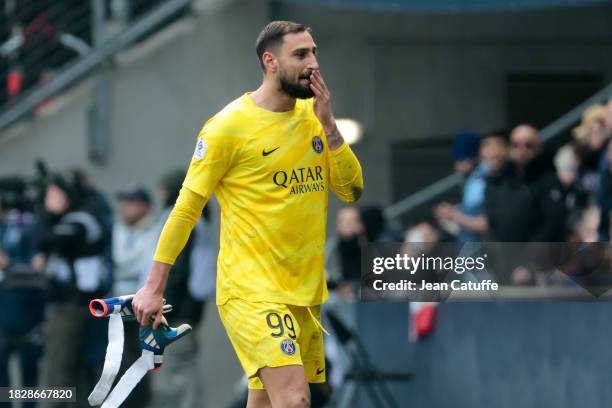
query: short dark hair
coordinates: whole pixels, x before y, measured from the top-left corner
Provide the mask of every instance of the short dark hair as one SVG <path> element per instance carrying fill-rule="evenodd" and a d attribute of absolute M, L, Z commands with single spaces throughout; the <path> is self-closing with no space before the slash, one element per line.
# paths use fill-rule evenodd
<path fill-rule="evenodd" d="M 481 136 L 481 144 L 485 139 L 494 138 L 498 138 L 502 139 L 507 145 L 509 142 L 509 136 L 508 131 L 504 128 L 499 128 L 483 134 L 483 136 Z"/>
<path fill-rule="evenodd" d="M 258 36 L 256 42 L 256 50 L 262 69 L 264 69 L 263 60 L 263 53 L 267 51 L 271 48 L 282 44 L 284 36 L 291 33 L 311 32 L 310 27 L 290 21 L 282 21 L 273 21 L 267 24 L 262 30 Z"/>

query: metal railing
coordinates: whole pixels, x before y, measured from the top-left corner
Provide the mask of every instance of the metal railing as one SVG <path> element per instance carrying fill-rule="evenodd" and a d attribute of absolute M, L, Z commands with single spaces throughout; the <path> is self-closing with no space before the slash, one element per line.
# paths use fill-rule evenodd
<path fill-rule="evenodd" d="M 0 113 L 0 130 L 12 124 L 32 111 L 38 104 L 62 91 L 101 65 L 106 59 L 134 42 L 189 4 L 192 0 L 168 0 L 150 12 L 110 39 L 97 46 L 86 49 L 81 47 L 84 54 L 68 67 L 44 84 L 24 93 L 9 107 Z M 92 11 L 104 8 L 103 0 L 92 0 Z M 94 28 L 97 24 L 95 20 L 92 25 Z M 94 21 L 97 16 L 93 16 Z"/>

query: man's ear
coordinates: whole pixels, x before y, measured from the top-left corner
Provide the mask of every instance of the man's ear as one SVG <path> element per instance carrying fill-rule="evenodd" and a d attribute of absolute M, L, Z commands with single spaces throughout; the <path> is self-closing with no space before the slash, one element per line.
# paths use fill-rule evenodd
<path fill-rule="evenodd" d="M 262 61 L 265 68 L 266 72 L 276 73 L 278 70 L 278 62 L 275 56 L 271 52 L 267 51 L 263 53 L 262 57 Z"/>

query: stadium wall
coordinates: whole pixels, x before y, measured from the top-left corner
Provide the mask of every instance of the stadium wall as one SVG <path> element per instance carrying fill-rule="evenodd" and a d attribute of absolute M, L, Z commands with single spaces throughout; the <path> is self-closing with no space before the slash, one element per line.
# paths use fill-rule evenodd
<path fill-rule="evenodd" d="M 612 356 L 609 345 L 612 338 L 609 322 L 612 315 L 610 303 L 556 302 L 456 303 L 439 304 L 435 329 L 430 336 L 415 343 L 408 342 L 409 309 L 407 304 L 359 304 L 359 332 L 376 365 L 385 372 L 411 372 L 414 377 L 410 383 L 389 383 L 391 390 L 401 407 L 443 407 L 470 408 L 474 407 L 521 408 L 553 407 L 562 408 L 609 406 L 612 399 L 612 390 L 607 384 L 610 370 L 609 363 Z M 364 393 L 358 397 L 360 408 L 373 406 Z"/>

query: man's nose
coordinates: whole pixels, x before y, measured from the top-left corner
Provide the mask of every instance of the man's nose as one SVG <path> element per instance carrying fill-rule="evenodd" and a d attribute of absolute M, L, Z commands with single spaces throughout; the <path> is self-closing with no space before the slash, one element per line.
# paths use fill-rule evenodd
<path fill-rule="evenodd" d="M 319 68 L 318 62 L 315 56 L 314 55 L 309 59 L 307 67 L 310 70 L 318 70 Z"/>

